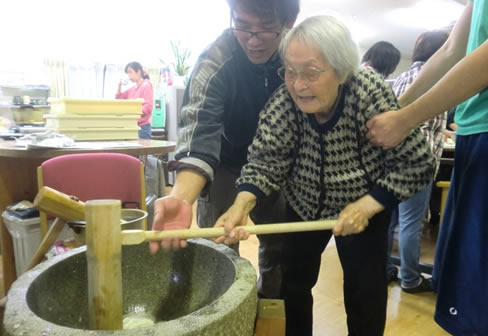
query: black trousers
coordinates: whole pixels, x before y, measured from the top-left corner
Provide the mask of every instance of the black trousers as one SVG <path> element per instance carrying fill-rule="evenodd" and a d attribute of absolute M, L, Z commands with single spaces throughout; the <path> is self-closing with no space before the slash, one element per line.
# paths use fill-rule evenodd
<path fill-rule="evenodd" d="M 199 197 L 197 205 L 197 223 L 199 227 L 213 227 L 218 219 L 233 203 L 236 197 L 237 193 L 235 186 L 235 181 L 240 175 L 240 171 L 241 167 L 232 167 L 221 164 L 216 170 L 214 180 L 210 186 L 207 194 L 203 197 Z M 258 293 L 259 297 L 266 298 L 275 299 L 280 297 L 281 273 L 281 267 L 280 267 L 282 243 L 285 235 L 275 234 L 268 235 L 258 235 L 259 243 L 258 266 L 259 266 Z M 266 198 L 251 212 L 250 216 L 255 224 L 265 224 L 285 221 L 285 202 L 283 193 L 279 192 L 273 192 Z M 239 254 L 239 242 L 230 246 Z"/>
<path fill-rule="evenodd" d="M 390 219 L 390 211 L 384 211 L 375 216 L 369 221 L 369 225 L 363 233 L 342 237 L 335 237 L 336 244 L 344 275 L 344 281 L 343 288 L 348 330 L 350 336 L 366 335 L 371 336 L 383 335 L 386 319 L 387 295 L 386 265 L 387 257 L 387 232 Z M 285 303 L 287 336 L 303 336 L 312 335 L 313 313 L 313 304 L 312 289 L 316 283 L 321 265 L 321 255 L 332 235 L 331 230 L 287 234 L 282 251 L 282 271 L 283 275 L 281 292 Z M 288 221 L 298 221 L 302 220 L 289 206 L 287 210 Z M 319 312 L 325 316 L 327 312 Z"/>

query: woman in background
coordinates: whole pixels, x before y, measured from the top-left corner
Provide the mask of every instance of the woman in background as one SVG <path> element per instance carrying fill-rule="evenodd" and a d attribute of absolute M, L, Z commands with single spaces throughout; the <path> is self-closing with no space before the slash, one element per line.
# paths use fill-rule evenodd
<path fill-rule="evenodd" d="M 401 55 L 400 51 L 392 44 L 386 41 L 379 41 L 369 48 L 364 55 L 361 61 L 363 67 L 367 68 L 381 75 L 386 80 L 395 70 L 400 61 Z"/>
<path fill-rule="evenodd" d="M 142 67 L 140 63 L 136 62 L 131 62 L 126 65 L 125 70 L 129 77 L 130 81 L 136 83 L 136 85 L 125 91 L 121 92 L 122 79 L 118 85 L 118 90 L 116 95 L 116 99 L 132 99 L 143 98 L 144 102 L 142 105 L 142 114 L 138 121 L 138 126 L 140 127 L 139 134 L 139 139 L 151 139 L 151 121 L 154 97 L 152 84 L 149 82 L 149 77 Z"/>

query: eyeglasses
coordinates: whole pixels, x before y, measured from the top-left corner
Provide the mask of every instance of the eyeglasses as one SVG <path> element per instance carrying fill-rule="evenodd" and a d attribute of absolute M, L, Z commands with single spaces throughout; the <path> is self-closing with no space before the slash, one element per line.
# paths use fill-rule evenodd
<path fill-rule="evenodd" d="M 277 32 L 273 31 L 257 31 L 253 32 L 235 28 L 232 28 L 232 30 L 237 39 L 248 40 L 252 38 L 254 36 L 260 40 L 263 41 L 268 41 L 277 39 L 281 33 L 281 31 Z"/>
<path fill-rule="evenodd" d="M 309 67 L 302 71 L 298 71 L 288 66 L 284 66 L 278 69 L 278 74 L 282 79 L 286 81 L 293 82 L 299 77 L 303 80 L 307 82 L 313 82 L 317 81 L 322 73 L 327 72 L 330 68 L 323 70 L 313 67 Z"/>

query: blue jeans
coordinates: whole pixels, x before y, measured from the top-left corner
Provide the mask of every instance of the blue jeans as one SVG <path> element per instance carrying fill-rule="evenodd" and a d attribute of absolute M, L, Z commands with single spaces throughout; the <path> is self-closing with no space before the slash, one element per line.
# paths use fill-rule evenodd
<path fill-rule="evenodd" d="M 420 252 L 420 246 L 424 219 L 430 198 L 433 182 L 431 181 L 423 190 L 415 194 L 408 199 L 402 202 L 393 210 L 388 235 L 388 258 L 387 271 L 388 273 L 395 267 L 392 262 L 391 255 L 394 232 L 397 225 L 399 225 L 398 246 L 400 261 L 400 278 L 404 287 L 411 287 L 417 284 L 421 273 L 419 268 Z"/>
<path fill-rule="evenodd" d="M 146 124 L 141 126 L 140 125 L 140 129 L 138 132 L 139 139 L 151 139 L 151 135 L 152 129 L 151 124 Z"/>

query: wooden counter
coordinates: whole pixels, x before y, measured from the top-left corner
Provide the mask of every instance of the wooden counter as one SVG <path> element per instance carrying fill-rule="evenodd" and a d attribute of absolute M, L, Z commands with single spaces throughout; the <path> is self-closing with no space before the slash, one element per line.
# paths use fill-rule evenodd
<path fill-rule="evenodd" d="M 6 141 L 0 140 L 0 214 L 4 211 L 7 206 L 18 201 L 25 200 L 33 200 L 37 192 L 37 180 L 36 169 L 45 160 L 65 154 L 103 152 L 121 153 L 135 156 L 142 155 L 162 155 L 174 151 L 175 147 L 175 142 L 148 140 L 112 141 L 102 141 L 92 142 L 97 145 L 92 148 L 60 149 L 28 149 L 16 146 L 15 141 Z M 4 292 L 7 293 L 11 285 L 17 277 L 15 267 L 12 239 L 0 215 L 0 235 L 2 251 Z M 122 144 L 122 147 L 112 147 L 116 143 Z"/>

